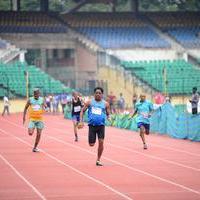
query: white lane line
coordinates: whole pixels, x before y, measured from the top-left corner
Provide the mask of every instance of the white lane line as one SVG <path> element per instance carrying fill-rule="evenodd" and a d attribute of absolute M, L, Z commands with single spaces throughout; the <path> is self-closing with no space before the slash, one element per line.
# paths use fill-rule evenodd
<path fill-rule="evenodd" d="M 122 147 L 117 145 L 112 144 L 108 142 L 106 142 L 106 145 L 112 146 L 116 148 L 124 150 L 135 153 L 142 155 L 146 157 L 147 157 L 158 160 L 171 164 L 176 165 L 180 167 L 182 167 L 192 170 L 196 171 L 200 171 L 200 169 L 189 166 L 173 161 L 172 161 L 165 159 L 155 156 L 150 155 L 143 153 L 142 153 L 138 151 L 133 150 L 129 148 Z M 64 131 L 61 131 L 63 130 L 56 128 L 52 128 L 54 129 L 60 132 L 60 133 L 64 133 Z M 82 136 L 86 138 L 88 136 Z"/>
<path fill-rule="evenodd" d="M 134 171 L 141 173 L 154 178 L 163 182 L 170 183 L 168 184 L 174 185 L 191 192 L 198 194 L 200 194 L 200 192 L 191 188 L 185 186 L 169 180 L 161 177 L 144 171 L 127 165 L 123 163 L 116 161 L 107 157 L 103 156 L 104 159 L 116 164 L 122 166 L 131 170 Z M 79 150 L 84 151 L 93 155 L 96 155 L 96 153 L 94 153 L 81 147 L 65 142 L 64 141 L 51 136 L 48 136 L 48 138 L 50 138 L 54 140 L 64 144 L 70 146 L 74 148 L 81 149 Z"/>
<path fill-rule="evenodd" d="M 189 155 L 196 156 L 200 157 L 200 154 L 198 154 L 190 152 L 175 148 L 171 147 L 167 147 L 157 144 L 151 142 L 151 145 L 154 146 L 164 149 L 166 149 L 178 152 L 184 153 Z M 117 138 L 121 138 L 124 139 L 124 136 L 118 135 L 115 134 L 113 137 Z M 62 124 L 66 126 L 66 124 L 61 122 L 53 122 L 57 124 Z M 116 128 L 114 127 L 109 127 L 112 128 Z M 130 129 L 129 131 L 131 131 Z M 138 143 L 137 141 L 136 143 Z"/>
<path fill-rule="evenodd" d="M 109 145 L 119 149 L 122 149 L 127 151 L 136 153 L 144 156 L 147 157 L 158 160 L 168 163 L 182 167 L 190 169 L 196 171 L 200 171 L 200 169 L 189 166 L 173 161 L 161 158 L 156 156 L 148 155 L 144 153 L 139 152 L 128 148 L 117 146 L 119 145 L 115 145 L 108 143 Z"/>
<path fill-rule="evenodd" d="M 39 199 L 45 200 L 46 200 L 46 199 L 42 193 L 41 195 L 41 192 L 33 185 L 16 169 L 1 153 L 0 156 L 0 157 L 5 163 L 6 164 L 16 173 L 14 174 L 18 174 L 16 175 L 19 176 L 32 190 L 41 198 Z"/>
<path fill-rule="evenodd" d="M 103 158 L 111 162 L 124 167 L 129 169 L 146 175 L 154 178 L 155 179 L 159 180 L 163 182 L 170 183 L 168 184 L 174 185 L 181 188 L 194 193 L 199 194 L 200 194 L 200 192 L 191 188 L 188 187 L 181 184 L 175 183 L 177 182 L 171 181 L 169 180 L 153 174 L 138 169 L 127 165 L 123 163 L 116 161 L 104 156 Z M 90 151 L 86 150 L 85 149 L 71 144 L 58 139 L 51 136 L 46 136 L 53 139 L 54 140 L 59 141 L 59 142 L 75 148 L 77 148 L 81 150 L 89 153 L 95 155 L 93 154 L 97 155 L 96 154 Z M 10 123 L 21 128 L 25 128 L 14 123 Z"/>
<path fill-rule="evenodd" d="M 179 149 L 171 147 L 167 147 L 162 145 L 156 144 L 151 142 L 151 145 L 154 146 L 164 149 L 165 149 L 177 152 L 183 153 L 194 156 L 200 157 L 200 154 L 193 153 L 188 151 L 186 151 Z M 125 139 L 124 136 L 119 135 L 115 135 L 112 137 L 118 138 Z M 58 124 L 62 124 L 66 126 L 68 126 L 64 123 L 60 122 L 55 122 L 54 120 L 54 123 Z M 2 120 L 8 121 L 7 122 L 12 124 L 13 123 L 5 119 Z M 114 129 L 116 127 L 109 127 Z M 128 142 L 131 142 L 129 139 Z M 136 143 L 138 143 L 137 141 Z"/>
<path fill-rule="evenodd" d="M 75 168 L 59 159 L 52 155 L 41 149 L 40 149 L 42 153 L 43 153 L 48 157 L 54 160 L 60 164 L 66 167 L 71 169 L 73 171 L 83 176 L 100 185 L 106 188 L 116 194 L 124 198 L 125 199 L 129 200 L 133 200 L 133 199 L 117 190 L 110 186 L 95 178 Z M 20 138 L 2 129 L 0 129 L 0 131 L 10 136 L 15 138 L 21 142 L 27 145 L 32 147 L 32 145 L 24 140 L 23 140 Z"/>

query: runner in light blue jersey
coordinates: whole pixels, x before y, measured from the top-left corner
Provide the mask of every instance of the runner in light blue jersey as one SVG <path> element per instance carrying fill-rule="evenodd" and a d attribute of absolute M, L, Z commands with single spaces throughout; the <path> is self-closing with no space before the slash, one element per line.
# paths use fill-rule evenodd
<path fill-rule="evenodd" d="M 150 122 L 149 118 L 151 117 L 151 114 L 153 110 L 153 104 L 150 102 L 146 100 L 146 96 L 144 95 L 140 95 L 140 101 L 136 103 L 135 107 L 135 111 L 132 116 L 132 117 L 138 114 L 136 119 L 138 128 L 140 128 L 140 135 L 143 142 L 144 148 L 145 149 L 147 149 L 147 145 L 145 140 L 145 136 L 143 135 L 147 134 L 147 135 L 149 134 L 150 126 Z"/>

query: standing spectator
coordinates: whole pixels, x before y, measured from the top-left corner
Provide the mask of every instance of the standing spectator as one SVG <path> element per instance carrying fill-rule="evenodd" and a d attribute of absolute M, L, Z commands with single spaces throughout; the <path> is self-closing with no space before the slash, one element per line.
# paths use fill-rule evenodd
<path fill-rule="evenodd" d="M 62 112 L 64 115 L 64 110 L 66 106 L 67 102 L 67 94 L 64 93 L 64 91 L 61 95 L 61 99 L 59 100 L 61 100 Z"/>
<path fill-rule="evenodd" d="M 165 98 L 165 103 L 171 103 L 171 99 L 170 96 L 166 95 Z"/>
<path fill-rule="evenodd" d="M 138 99 L 137 94 L 134 94 L 132 98 L 133 108 L 135 111 L 135 105 L 137 101 L 137 97 Z"/>
<path fill-rule="evenodd" d="M 115 105 L 116 97 L 111 90 L 110 95 L 108 95 L 108 100 L 110 108 L 111 113 L 115 113 Z"/>
<path fill-rule="evenodd" d="M 54 114 L 58 112 L 58 109 L 59 99 L 58 95 L 53 95 L 52 99 L 52 103 L 53 111 Z"/>
<path fill-rule="evenodd" d="M 3 117 L 6 111 L 8 116 L 9 115 L 10 115 L 9 109 L 10 103 L 8 98 L 5 94 L 3 100 L 4 105 L 4 109 L 3 110 L 2 115 Z"/>
<path fill-rule="evenodd" d="M 118 108 L 121 113 L 124 112 L 125 104 L 125 100 L 122 93 L 120 93 L 120 96 L 118 102 Z"/>
<path fill-rule="evenodd" d="M 50 96 L 46 96 L 45 99 L 45 104 L 46 102 L 48 112 L 51 112 L 51 103 Z"/>
<path fill-rule="evenodd" d="M 199 95 L 197 91 L 197 87 L 193 87 L 192 94 L 192 98 L 189 100 L 192 106 L 192 114 L 197 114 L 198 113 L 198 109 Z"/>

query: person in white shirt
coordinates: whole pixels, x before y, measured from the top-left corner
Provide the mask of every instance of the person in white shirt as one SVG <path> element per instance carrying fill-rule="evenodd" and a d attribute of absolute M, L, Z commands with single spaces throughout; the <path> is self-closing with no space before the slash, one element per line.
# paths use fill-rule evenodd
<path fill-rule="evenodd" d="M 8 97 L 5 95 L 3 99 L 4 107 L 2 114 L 3 117 L 5 113 L 6 111 L 8 116 L 9 115 L 10 115 L 9 109 L 10 103 Z"/>

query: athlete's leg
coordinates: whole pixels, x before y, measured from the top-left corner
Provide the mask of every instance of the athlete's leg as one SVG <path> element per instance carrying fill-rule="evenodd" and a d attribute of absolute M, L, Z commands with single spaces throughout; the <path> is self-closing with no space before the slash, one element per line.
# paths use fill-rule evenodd
<path fill-rule="evenodd" d="M 99 166 L 103 166 L 103 165 L 100 161 L 104 148 L 104 142 L 105 130 L 105 126 L 99 126 L 97 131 L 99 144 L 98 145 L 98 149 L 97 158 L 96 165 Z"/>
<path fill-rule="evenodd" d="M 31 137 L 33 135 L 35 127 L 35 122 L 34 121 L 30 121 L 28 127 L 28 133 Z"/>
<path fill-rule="evenodd" d="M 99 139 L 98 151 L 97 158 L 97 162 L 100 161 L 103 151 L 104 147 L 104 139 Z"/>
<path fill-rule="evenodd" d="M 146 129 L 144 125 L 141 125 L 140 128 L 140 136 L 142 140 L 143 144 L 143 148 L 146 149 L 147 149 L 147 146 L 145 138 Z"/>
<path fill-rule="evenodd" d="M 89 144 L 90 146 L 94 146 L 96 142 L 96 127 L 94 126 L 89 125 L 89 129 L 88 138 Z"/>
<path fill-rule="evenodd" d="M 44 123 L 41 121 L 39 121 L 35 123 L 35 125 L 37 129 L 37 133 L 34 146 L 33 151 L 34 152 L 38 152 L 39 150 L 38 151 L 37 147 L 40 141 L 42 131 L 44 127 Z"/>
<path fill-rule="evenodd" d="M 74 133 L 75 137 L 75 141 L 78 141 L 77 128 L 77 122 L 73 120 Z"/>
<path fill-rule="evenodd" d="M 38 151 L 37 148 L 38 145 L 40 141 L 42 129 L 37 129 L 37 132 L 34 146 L 33 151 L 36 151 L 34 152 Z"/>
<path fill-rule="evenodd" d="M 146 144 L 145 138 L 144 133 L 145 135 L 145 128 L 142 124 L 140 127 L 140 136 L 142 140 L 143 144 Z"/>

